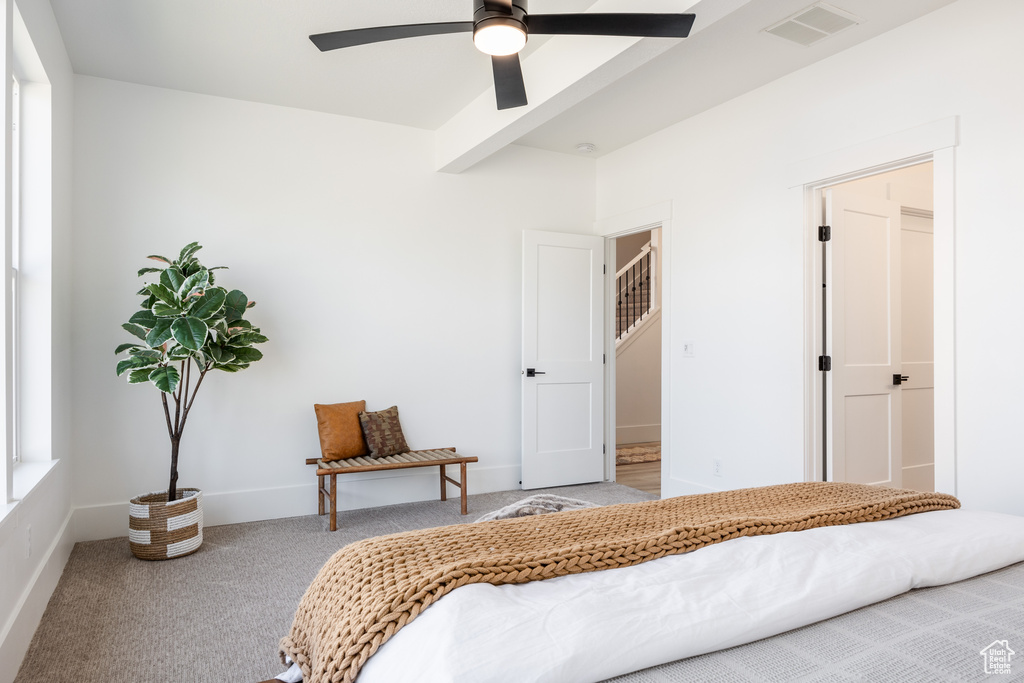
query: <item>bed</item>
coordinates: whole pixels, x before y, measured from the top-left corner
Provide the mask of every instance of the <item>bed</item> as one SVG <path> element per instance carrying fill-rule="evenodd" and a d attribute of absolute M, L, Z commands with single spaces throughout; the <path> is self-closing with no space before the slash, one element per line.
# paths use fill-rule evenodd
<path fill-rule="evenodd" d="M 376 683 L 400 680 L 437 681 L 598 681 L 674 661 L 722 650 L 818 622 L 914 589 L 951 583 L 1024 561 L 1024 517 L 946 507 L 866 524 L 847 524 L 845 519 L 793 533 L 741 534 L 727 542 L 707 544 L 696 551 L 666 556 L 606 571 L 591 571 L 508 585 L 472 582 L 450 592 L 383 637 L 357 671 L 359 682 Z M 1011 621 L 1004 629 L 1003 639 L 1019 634 L 1021 626 Z M 595 513 L 579 510 L 558 515 L 586 515 Z M 980 652 L 989 642 L 969 644 Z M 309 683 L 320 680 L 314 670 Z"/>

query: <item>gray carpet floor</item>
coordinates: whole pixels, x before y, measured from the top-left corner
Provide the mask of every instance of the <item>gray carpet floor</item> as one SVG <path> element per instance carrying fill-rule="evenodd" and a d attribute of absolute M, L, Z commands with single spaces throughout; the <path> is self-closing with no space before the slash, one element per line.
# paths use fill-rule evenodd
<path fill-rule="evenodd" d="M 470 496 L 468 517 L 458 515 L 458 500 L 422 502 L 341 513 L 339 532 L 326 532 L 327 517 L 312 516 L 206 528 L 203 547 L 194 555 L 166 562 L 142 562 L 131 557 L 126 538 L 76 544 L 15 683 L 257 683 L 281 672 L 276 643 L 288 630 L 299 599 L 323 563 L 341 546 L 371 536 L 469 521 L 530 495 L 520 490 Z M 841 616 L 757 642 L 621 676 L 614 683 L 748 682 L 909 682 L 1024 681 L 1024 562 L 949 586 L 916 590 Z M 649 494 L 614 483 L 547 489 L 550 493 L 606 504 L 653 499 Z M 1016 652 L 1010 675 L 985 674 L 980 649 L 1002 639 Z"/>
<path fill-rule="evenodd" d="M 344 512 L 339 515 L 339 530 L 327 532 L 327 517 L 310 516 L 204 528 L 204 542 L 197 553 L 163 563 L 138 561 L 131 555 L 126 538 L 76 544 L 17 677 L 17 683 L 253 683 L 273 677 L 283 670 L 277 655 L 277 642 L 287 633 L 300 598 L 319 569 L 334 552 L 348 543 L 382 534 L 467 522 L 531 494 L 518 490 L 469 496 L 469 516 L 460 516 L 458 498 Z M 616 484 L 592 484 L 549 489 L 544 492 L 603 504 L 650 500 L 656 496 Z"/>

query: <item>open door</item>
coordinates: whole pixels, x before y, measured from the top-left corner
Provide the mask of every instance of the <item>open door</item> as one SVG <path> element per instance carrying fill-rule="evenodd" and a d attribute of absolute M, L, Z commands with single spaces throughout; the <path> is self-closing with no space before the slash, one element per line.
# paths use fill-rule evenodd
<path fill-rule="evenodd" d="M 902 399 L 900 392 L 902 365 L 901 317 L 901 214 L 899 203 L 831 189 L 826 191 L 826 223 L 831 226 L 831 258 L 825 272 L 830 272 L 831 310 L 827 316 L 832 332 L 826 336 L 826 349 L 831 358 L 829 404 L 832 463 L 830 480 L 902 487 Z"/>
<path fill-rule="evenodd" d="M 604 238 L 595 236 L 532 231 L 524 231 L 523 246 L 522 487 L 528 489 L 592 482 L 604 480 L 604 355 L 603 332 L 604 294 Z"/>

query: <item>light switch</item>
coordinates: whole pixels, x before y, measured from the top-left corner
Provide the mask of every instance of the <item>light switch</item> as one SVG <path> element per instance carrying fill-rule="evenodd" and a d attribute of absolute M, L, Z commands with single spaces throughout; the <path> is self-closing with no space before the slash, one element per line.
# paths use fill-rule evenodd
<path fill-rule="evenodd" d="M 683 342 L 683 357 L 695 357 L 695 346 L 694 341 L 691 340 Z"/>

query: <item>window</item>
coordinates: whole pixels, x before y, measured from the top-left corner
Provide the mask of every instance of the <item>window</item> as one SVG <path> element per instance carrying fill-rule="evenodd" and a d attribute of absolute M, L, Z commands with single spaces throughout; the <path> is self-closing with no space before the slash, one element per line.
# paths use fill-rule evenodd
<path fill-rule="evenodd" d="M 21 111 L 20 84 L 16 74 L 12 79 L 11 117 L 12 121 L 11 162 L 11 244 L 10 251 L 11 273 L 11 301 L 12 307 L 10 319 L 12 347 L 11 381 L 12 411 L 11 427 L 12 435 L 11 444 L 12 448 L 11 457 L 12 463 L 18 463 L 21 458 L 20 450 L 19 369 L 20 325 L 19 264 L 21 224 L 20 205 L 21 167 Z"/>
<path fill-rule="evenodd" d="M 5 147 L 3 175 L 9 179 L 3 198 L 5 224 L 3 268 L 8 270 L 0 303 L 4 325 L 0 340 L 0 373 L 3 377 L 4 391 L 0 396 L 0 440 L 5 444 L 0 462 L 0 481 L 5 482 L 5 491 L 0 496 L 0 513 L 31 490 L 54 464 L 52 449 L 52 261 L 53 206 L 52 99 L 50 82 L 16 3 L 12 13 L 13 23 L 5 33 L 12 42 L 7 53 L 13 57 L 6 64 L 6 99 L 11 105 L 5 122 L 11 135 Z"/>

